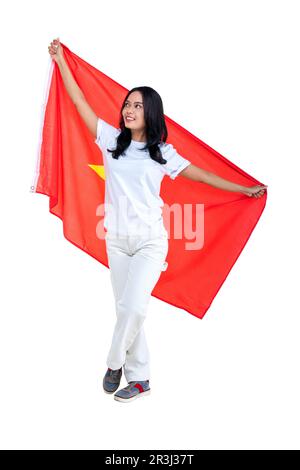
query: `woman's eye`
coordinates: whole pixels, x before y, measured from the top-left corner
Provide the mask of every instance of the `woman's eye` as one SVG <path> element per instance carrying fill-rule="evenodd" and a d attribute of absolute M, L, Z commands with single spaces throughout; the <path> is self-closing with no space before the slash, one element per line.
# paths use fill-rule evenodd
<path fill-rule="evenodd" d="M 135 106 L 139 106 L 141 109 L 142 106 L 138 104 Z M 125 106 L 126 107 L 129 103 L 126 103 Z"/>

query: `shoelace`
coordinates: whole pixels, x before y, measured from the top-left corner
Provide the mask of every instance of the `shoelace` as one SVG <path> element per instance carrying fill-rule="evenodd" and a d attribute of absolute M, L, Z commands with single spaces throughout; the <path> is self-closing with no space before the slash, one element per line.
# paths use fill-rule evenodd
<path fill-rule="evenodd" d="M 119 375 L 121 371 L 120 370 L 116 370 L 114 371 L 115 370 L 110 370 L 109 373 L 110 376 L 117 378 Z"/>
<path fill-rule="evenodd" d="M 128 391 L 128 392 L 132 391 L 130 390 L 135 387 L 136 382 L 131 382 L 133 383 L 129 383 L 125 388 L 124 386 L 124 390 Z"/>
<path fill-rule="evenodd" d="M 132 388 L 136 387 L 137 389 L 136 385 L 137 383 L 141 383 L 139 382 L 135 381 L 130 383 L 125 387 L 124 386 L 124 390 L 128 391 L 130 392 Z M 144 385 L 143 385 L 141 385 L 144 392 L 146 389 Z"/>

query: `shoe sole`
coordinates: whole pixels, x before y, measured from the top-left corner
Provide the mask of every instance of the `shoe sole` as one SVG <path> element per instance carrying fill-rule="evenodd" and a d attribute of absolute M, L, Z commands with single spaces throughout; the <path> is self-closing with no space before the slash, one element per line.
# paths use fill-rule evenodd
<path fill-rule="evenodd" d="M 123 398 L 115 395 L 114 398 L 116 400 L 122 402 L 130 402 L 142 396 L 145 396 L 150 394 L 150 389 L 148 390 L 140 393 L 130 398 Z"/>
<path fill-rule="evenodd" d="M 117 390 L 117 389 L 113 391 L 108 391 L 104 389 L 103 389 L 105 393 L 110 394 L 112 394 L 116 392 Z"/>

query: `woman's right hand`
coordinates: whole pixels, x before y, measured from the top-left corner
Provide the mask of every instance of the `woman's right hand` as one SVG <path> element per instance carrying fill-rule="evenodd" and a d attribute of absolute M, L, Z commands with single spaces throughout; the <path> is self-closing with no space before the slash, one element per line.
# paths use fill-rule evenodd
<path fill-rule="evenodd" d="M 48 51 L 53 60 L 58 63 L 63 57 L 63 49 L 60 43 L 59 38 L 57 38 L 53 40 L 48 47 Z"/>

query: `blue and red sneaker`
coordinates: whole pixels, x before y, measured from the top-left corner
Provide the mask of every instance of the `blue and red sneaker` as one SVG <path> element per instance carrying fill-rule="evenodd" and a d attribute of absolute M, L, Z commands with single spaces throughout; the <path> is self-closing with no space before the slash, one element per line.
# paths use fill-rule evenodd
<path fill-rule="evenodd" d="M 129 402 L 134 400 L 139 397 L 149 395 L 150 393 L 149 380 L 145 380 L 147 381 L 130 381 L 126 387 L 120 390 L 114 394 L 114 399 L 118 401 L 125 402 Z"/>
<path fill-rule="evenodd" d="M 103 379 L 103 388 L 106 393 L 110 393 L 111 394 L 115 392 L 118 388 L 120 384 L 122 373 L 122 368 L 115 370 L 108 368 L 106 373 Z"/>

